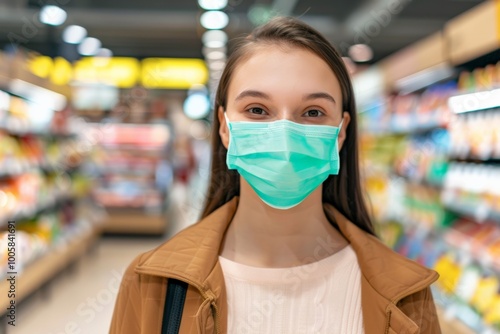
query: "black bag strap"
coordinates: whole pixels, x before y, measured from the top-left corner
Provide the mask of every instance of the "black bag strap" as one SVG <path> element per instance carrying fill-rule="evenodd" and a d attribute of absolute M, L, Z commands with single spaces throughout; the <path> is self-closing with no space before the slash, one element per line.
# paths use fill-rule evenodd
<path fill-rule="evenodd" d="M 167 286 L 167 290 L 164 309 L 163 315 L 162 330 L 161 334 L 178 334 L 180 327 L 185 300 L 188 284 L 182 281 L 174 279 L 168 279 Z"/>

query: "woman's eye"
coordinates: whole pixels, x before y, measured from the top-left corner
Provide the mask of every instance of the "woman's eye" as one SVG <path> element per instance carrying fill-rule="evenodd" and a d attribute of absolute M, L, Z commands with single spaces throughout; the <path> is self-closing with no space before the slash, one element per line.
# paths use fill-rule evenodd
<path fill-rule="evenodd" d="M 324 112 L 322 112 L 318 110 L 312 109 L 314 110 L 310 110 L 305 113 L 308 117 L 318 117 L 324 114 L 322 113 Z"/>
<path fill-rule="evenodd" d="M 262 115 L 266 113 L 264 109 L 257 107 L 252 107 L 254 108 L 249 108 L 248 111 L 253 114 L 255 114 Z"/>

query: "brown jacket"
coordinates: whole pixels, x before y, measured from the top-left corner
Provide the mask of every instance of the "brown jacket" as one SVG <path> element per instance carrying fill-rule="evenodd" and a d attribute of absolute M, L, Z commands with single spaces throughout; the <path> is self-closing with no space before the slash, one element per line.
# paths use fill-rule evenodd
<path fill-rule="evenodd" d="M 152 334 L 161 333 L 163 311 L 166 292 L 166 278 L 175 278 L 189 283 L 180 329 L 180 333 L 227 333 L 227 307 L 225 285 L 222 271 L 218 259 L 219 251 L 225 231 L 232 219 L 238 204 L 238 197 L 233 197 L 230 201 L 196 224 L 182 231 L 173 238 L 155 249 L 138 256 L 130 265 L 124 274 L 115 307 L 110 332 L 114 334 Z M 419 333 L 432 334 L 441 333 L 432 296 L 429 287 L 438 277 L 437 273 L 399 255 L 384 245 L 376 238 L 366 233 L 350 222 L 331 205 L 325 204 L 324 209 L 328 218 L 335 223 L 356 252 L 362 274 L 361 283 L 363 317 L 366 334 L 412 334 Z"/>

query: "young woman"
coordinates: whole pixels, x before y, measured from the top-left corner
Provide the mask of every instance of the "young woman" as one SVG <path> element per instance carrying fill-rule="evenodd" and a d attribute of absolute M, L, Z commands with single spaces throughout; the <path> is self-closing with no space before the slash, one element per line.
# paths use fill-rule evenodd
<path fill-rule="evenodd" d="M 204 210 L 198 223 L 182 231 L 163 245 L 136 258 L 124 274 L 111 325 L 111 333 L 368 333 L 441 333 L 429 286 L 438 278 L 437 274 L 391 251 L 376 238 L 363 198 L 359 175 L 355 102 L 350 79 L 339 53 L 317 31 L 293 18 L 277 18 L 255 30 L 239 43 L 228 59 L 216 96 L 213 130 L 213 155 L 210 185 Z"/>

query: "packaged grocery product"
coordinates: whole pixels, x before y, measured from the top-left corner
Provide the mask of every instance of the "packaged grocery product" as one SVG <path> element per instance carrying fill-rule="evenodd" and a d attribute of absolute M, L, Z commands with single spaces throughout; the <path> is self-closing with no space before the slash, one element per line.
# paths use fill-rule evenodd
<path fill-rule="evenodd" d="M 448 253 L 443 255 L 437 260 L 434 268 L 440 275 L 436 285 L 447 294 L 452 294 L 456 291 L 456 287 L 458 283 L 460 277 L 462 273 L 462 269 L 451 254 Z"/>
<path fill-rule="evenodd" d="M 479 282 L 481 278 L 481 268 L 476 265 L 471 264 L 463 266 L 463 268 L 460 277 L 455 288 L 454 294 L 459 297 L 463 301 L 469 303 L 473 296 L 478 286 Z"/>
<path fill-rule="evenodd" d="M 500 329 L 500 294 L 497 290 L 497 292 L 494 296 L 489 308 L 485 313 L 484 316 L 484 320 L 486 324 L 493 326 L 497 329 Z"/>
<path fill-rule="evenodd" d="M 0 125 L 4 128 L 9 108 L 10 110 L 10 95 L 4 91 L 0 91 Z"/>
<path fill-rule="evenodd" d="M 470 300 L 470 304 L 482 314 L 484 314 L 490 310 L 494 301 L 496 295 L 500 288 L 500 282 L 499 278 L 494 275 L 483 275 L 479 280 L 475 292 Z"/>
<path fill-rule="evenodd" d="M 407 95 L 399 95 L 395 97 L 392 101 L 392 111 L 393 113 L 391 121 L 391 129 L 395 132 L 406 132 L 410 130 L 414 127 L 415 123 L 415 109 L 418 104 L 419 96 L 415 94 L 409 94 Z"/>

